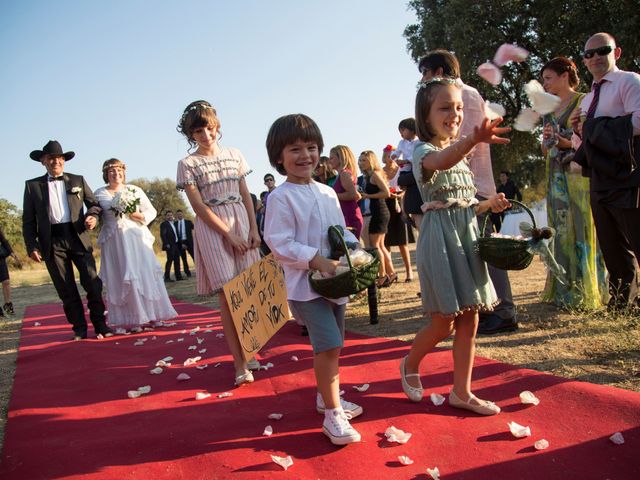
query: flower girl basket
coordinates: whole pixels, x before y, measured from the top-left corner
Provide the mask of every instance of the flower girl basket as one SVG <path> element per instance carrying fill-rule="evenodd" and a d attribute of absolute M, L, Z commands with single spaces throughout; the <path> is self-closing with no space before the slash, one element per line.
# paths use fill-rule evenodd
<path fill-rule="evenodd" d="M 309 274 L 309 280 L 312 287 L 316 292 L 325 297 L 330 298 L 338 298 L 351 295 L 359 292 L 367 288 L 374 283 L 377 278 L 380 262 L 377 250 L 368 250 L 373 257 L 372 261 L 362 265 L 354 266 L 348 254 L 346 256 L 349 268 L 348 270 L 332 277 L 326 278 L 313 278 L 312 273 Z M 341 251 L 349 252 L 342 232 L 335 226 L 330 226 L 329 231 L 330 237 L 338 238 L 341 243 Z"/>
<path fill-rule="evenodd" d="M 529 208 L 517 200 L 509 200 L 509 202 L 519 205 L 530 216 L 533 226 L 532 233 L 533 231 L 532 239 L 520 239 L 505 237 L 501 237 L 481 236 L 478 240 L 478 246 L 480 257 L 489 264 L 499 269 L 508 270 L 521 270 L 527 268 L 533 259 L 534 253 L 531 248 L 531 241 L 538 242 L 545 233 L 547 229 L 537 230 L 534 216 Z M 485 235 L 487 222 L 490 216 L 487 213 L 482 229 L 481 235 Z"/>

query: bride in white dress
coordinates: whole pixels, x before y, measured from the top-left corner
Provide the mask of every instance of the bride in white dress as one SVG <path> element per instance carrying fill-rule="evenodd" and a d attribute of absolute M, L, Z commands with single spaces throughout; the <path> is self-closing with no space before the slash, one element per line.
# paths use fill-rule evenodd
<path fill-rule="evenodd" d="M 118 159 L 109 159 L 103 165 L 103 179 L 108 185 L 95 191 L 95 196 L 102 209 L 102 225 L 98 240 L 101 250 L 101 263 L 99 275 L 107 291 L 106 295 L 109 325 L 116 328 L 141 331 L 143 325 L 161 325 L 162 321 L 177 317 L 177 313 L 170 302 L 163 280 L 163 270 L 156 258 L 153 248 L 154 238 L 147 226 L 156 216 L 157 212 L 142 189 L 136 186 L 125 184 L 125 164 Z M 122 192 L 127 190 L 140 200 L 135 212 L 119 215 L 113 210 L 114 202 Z"/>

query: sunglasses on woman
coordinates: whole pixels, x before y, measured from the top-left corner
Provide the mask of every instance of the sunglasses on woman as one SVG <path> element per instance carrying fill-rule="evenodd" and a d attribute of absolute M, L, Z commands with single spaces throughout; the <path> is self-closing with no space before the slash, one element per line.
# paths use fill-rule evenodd
<path fill-rule="evenodd" d="M 613 48 L 613 47 L 609 45 L 601 47 L 587 50 L 585 50 L 583 54 L 583 58 L 587 59 L 591 59 L 595 54 L 598 54 L 598 56 L 604 56 L 608 55 L 612 52 Z"/>

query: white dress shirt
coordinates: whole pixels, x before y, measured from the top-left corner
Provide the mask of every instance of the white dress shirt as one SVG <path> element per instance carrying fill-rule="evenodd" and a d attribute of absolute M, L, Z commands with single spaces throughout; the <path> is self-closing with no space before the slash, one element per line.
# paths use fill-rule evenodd
<path fill-rule="evenodd" d="M 640 75 L 633 72 L 623 71 L 615 67 L 602 78 L 608 80 L 600 86 L 600 91 L 599 100 L 595 111 L 594 118 L 605 116 L 610 117 L 618 117 L 632 114 L 632 118 L 633 132 L 634 136 L 640 135 Z M 592 90 L 584 97 L 580 106 L 582 113 L 586 115 L 593 97 L 593 87 Z M 572 144 L 575 150 L 580 147 L 581 139 L 575 133 L 572 137 Z"/>
<path fill-rule="evenodd" d="M 472 151 L 469 158 L 469 166 L 474 175 L 474 184 L 477 190 L 477 195 L 487 198 L 496 195 L 496 188 L 493 174 L 490 151 L 490 145 L 484 142 L 476 145 Z M 464 116 L 460 131 L 461 137 L 473 135 L 475 126 L 480 126 L 486 116 L 486 109 L 485 102 L 476 89 L 463 83 L 462 86 L 462 99 L 464 106 Z"/>
<path fill-rule="evenodd" d="M 51 181 L 48 181 L 49 203 L 49 218 L 51 225 L 71 222 L 70 211 L 65 186 L 65 182 L 62 180 L 55 180 Z"/>
<path fill-rule="evenodd" d="M 398 145 L 397 150 L 401 153 L 402 159 L 403 159 L 409 162 L 404 164 L 399 168 L 401 172 L 412 172 L 412 157 L 415 146 L 419 141 L 419 140 L 416 136 L 413 140 L 401 139 Z"/>
<path fill-rule="evenodd" d="M 284 269 L 288 299 L 296 301 L 309 301 L 322 296 L 312 289 L 308 279 L 310 271 L 309 263 L 316 254 L 326 257 L 330 255 L 330 246 L 328 240 L 328 228 L 332 225 L 340 225 L 345 227 L 344 217 L 335 191 L 329 186 L 313 181 L 308 184 L 297 184 L 285 182 L 269 194 L 269 207 L 266 211 L 264 226 L 264 240 Z M 345 239 L 349 242 L 358 242 L 354 235 L 345 229 Z M 337 299 L 328 299 L 337 304 L 344 304 L 348 302 L 347 296 Z"/>
<path fill-rule="evenodd" d="M 185 223 L 184 219 L 180 220 L 177 220 L 178 230 L 179 234 L 177 236 L 179 241 L 186 241 L 187 239 L 186 234 Z"/>

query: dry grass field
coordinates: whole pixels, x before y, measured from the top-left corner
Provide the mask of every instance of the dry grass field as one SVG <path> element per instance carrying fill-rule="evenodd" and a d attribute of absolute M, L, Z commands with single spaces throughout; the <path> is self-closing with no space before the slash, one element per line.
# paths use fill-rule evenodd
<path fill-rule="evenodd" d="M 640 319 L 636 317 L 610 315 L 604 310 L 590 313 L 566 312 L 539 301 L 540 293 L 544 287 L 545 271 L 541 263 L 537 259 L 527 270 L 509 273 L 518 311 L 519 331 L 477 339 L 478 355 L 512 364 L 577 380 L 609 385 L 640 392 Z M 394 257 L 401 281 L 379 292 L 379 324 L 370 325 L 366 297 L 353 301 L 347 311 L 347 329 L 358 333 L 410 341 L 423 324 L 420 301 L 416 294 L 420 288 L 417 279 L 410 283 L 402 283 L 404 277 L 397 252 Z M 23 269 L 12 274 L 13 293 L 16 316 L 0 321 L 0 439 L 3 434 L 13 379 L 22 318 L 27 305 L 58 302 L 55 291 L 48 281 L 46 269 Z M 167 284 L 169 295 L 184 301 L 216 305 L 216 298 L 202 298 L 195 295 L 195 279 Z M 444 346 L 450 346 L 450 339 Z"/>

